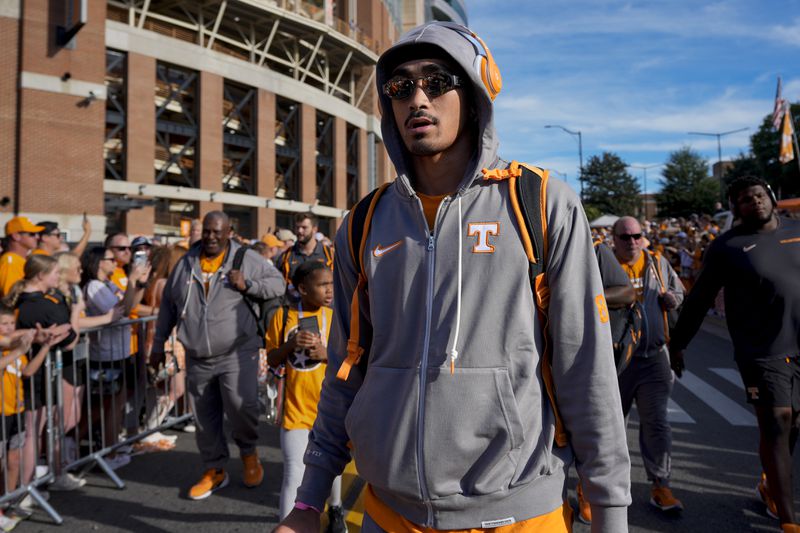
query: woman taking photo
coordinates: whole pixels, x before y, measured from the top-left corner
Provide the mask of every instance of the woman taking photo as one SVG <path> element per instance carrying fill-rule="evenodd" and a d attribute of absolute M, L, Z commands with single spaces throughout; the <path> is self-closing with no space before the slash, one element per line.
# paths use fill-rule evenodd
<path fill-rule="evenodd" d="M 122 421 L 126 390 L 133 391 L 136 378 L 133 360 L 129 357 L 131 329 L 128 325 L 106 328 L 102 332 L 90 333 L 90 376 L 102 377 L 97 392 L 102 398 L 104 410 L 104 425 L 103 446 L 107 447 L 117 444 Z M 98 317 L 113 311 L 114 322 L 129 316 L 132 309 L 140 303 L 150 270 L 149 264 L 134 265 L 128 275 L 127 288 L 124 292 L 110 280 L 116 266 L 112 250 L 102 247 L 95 247 L 86 252 L 82 259 L 82 282 L 88 317 Z M 130 455 L 113 453 L 105 456 L 106 461 L 113 469 L 130 463 Z"/>

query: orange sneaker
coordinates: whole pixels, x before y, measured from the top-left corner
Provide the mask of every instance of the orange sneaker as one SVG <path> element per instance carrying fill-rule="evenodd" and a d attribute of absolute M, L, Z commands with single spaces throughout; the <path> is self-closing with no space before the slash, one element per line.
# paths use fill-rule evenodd
<path fill-rule="evenodd" d="M 256 452 L 242 456 L 243 466 L 243 480 L 246 487 L 251 488 L 257 487 L 262 483 L 264 475 L 264 471 Z"/>
<path fill-rule="evenodd" d="M 663 511 L 679 511 L 683 510 L 683 506 L 679 499 L 674 497 L 669 487 L 659 486 L 652 486 L 650 504 L 656 507 Z"/>
<path fill-rule="evenodd" d="M 766 474 L 762 472 L 760 481 L 757 486 L 757 492 L 765 506 L 767 515 L 775 519 L 779 519 L 776 504 L 770 495 L 767 486 Z"/>
<path fill-rule="evenodd" d="M 585 500 L 583 495 L 582 488 L 580 482 L 579 482 L 576 489 L 578 502 L 578 519 L 582 522 L 586 524 L 591 524 L 592 519 L 591 510 L 589 502 Z"/>
<path fill-rule="evenodd" d="M 229 479 L 227 474 L 224 470 L 211 468 L 207 470 L 202 477 L 190 490 L 188 495 L 191 500 L 201 500 L 207 498 L 214 492 L 228 485 Z"/>

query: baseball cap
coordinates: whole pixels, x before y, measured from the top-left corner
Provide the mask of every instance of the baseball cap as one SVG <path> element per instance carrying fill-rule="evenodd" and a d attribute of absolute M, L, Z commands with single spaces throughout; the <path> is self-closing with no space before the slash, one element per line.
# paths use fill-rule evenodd
<path fill-rule="evenodd" d="M 135 237 L 131 243 L 131 248 L 136 248 L 140 246 L 147 246 L 152 247 L 152 240 L 147 237 L 143 236 Z"/>
<path fill-rule="evenodd" d="M 38 233 L 46 229 L 42 226 L 35 225 L 26 217 L 20 215 L 9 220 L 5 225 L 5 232 L 6 236 L 16 233 L 26 232 L 27 233 Z"/>
<path fill-rule="evenodd" d="M 270 247 L 281 247 L 285 244 L 274 235 L 270 233 L 263 235 L 260 241 Z"/>
<path fill-rule="evenodd" d="M 297 237 L 288 229 L 282 229 L 277 231 L 276 235 L 278 239 L 285 242 L 288 241 L 296 241 Z"/>

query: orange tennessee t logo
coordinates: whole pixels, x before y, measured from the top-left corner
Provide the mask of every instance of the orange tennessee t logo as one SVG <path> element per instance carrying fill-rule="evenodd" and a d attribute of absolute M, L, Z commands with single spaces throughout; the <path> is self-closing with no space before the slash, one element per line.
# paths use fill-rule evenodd
<path fill-rule="evenodd" d="M 402 245 L 402 241 L 398 241 L 385 247 L 381 247 L 379 243 L 373 250 L 373 255 L 375 258 L 379 258 L 385 254 L 394 250 Z"/>
<path fill-rule="evenodd" d="M 472 252 L 478 254 L 489 254 L 494 253 L 495 247 L 489 243 L 489 235 L 499 235 L 499 222 L 482 222 L 478 223 L 468 223 L 468 236 L 477 236 L 478 238 L 476 244 L 472 247 Z"/>

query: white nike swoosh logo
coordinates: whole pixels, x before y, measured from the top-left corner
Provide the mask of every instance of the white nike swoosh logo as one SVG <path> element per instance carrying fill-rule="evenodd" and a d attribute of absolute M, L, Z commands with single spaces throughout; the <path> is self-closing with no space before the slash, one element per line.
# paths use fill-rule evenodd
<path fill-rule="evenodd" d="M 753 245 L 745 246 L 743 247 L 743 251 L 746 252 L 748 252 L 757 246 L 757 244 L 751 244 Z"/>
<path fill-rule="evenodd" d="M 383 248 L 378 244 L 373 251 L 374 257 L 379 258 L 385 254 L 392 251 L 402 245 L 402 241 L 398 241 Z"/>

